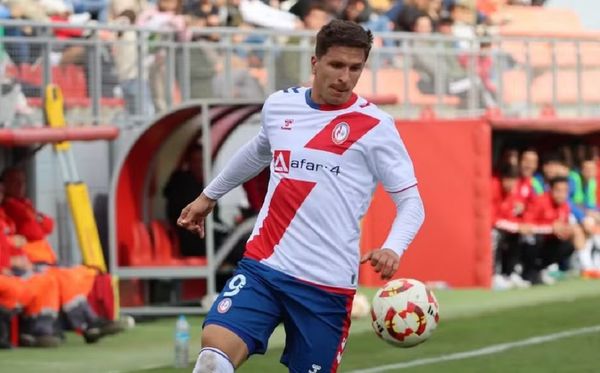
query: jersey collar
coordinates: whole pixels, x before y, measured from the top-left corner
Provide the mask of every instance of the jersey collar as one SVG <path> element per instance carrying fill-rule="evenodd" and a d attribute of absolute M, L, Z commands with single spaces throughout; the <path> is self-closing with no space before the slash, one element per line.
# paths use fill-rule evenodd
<path fill-rule="evenodd" d="M 353 105 L 357 101 L 358 97 L 354 92 L 352 94 L 348 101 L 344 103 L 339 105 L 321 104 L 314 102 L 311 96 L 312 89 L 307 89 L 305 93 L 305 97 L 307 105 L 314 109 L 318 110 L 327 111 L 331 111 L 345 109 Z"/>

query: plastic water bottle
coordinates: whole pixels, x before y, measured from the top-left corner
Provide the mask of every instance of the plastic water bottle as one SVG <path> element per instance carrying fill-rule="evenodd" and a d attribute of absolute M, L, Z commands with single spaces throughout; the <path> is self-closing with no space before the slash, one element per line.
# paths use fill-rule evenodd
<path fill-rule="evenodd" d="M 190 336 L 189 332 L 190 326 L 184 315 L 180 315 L 176 322 L 175 335 L 175 353 L 174 366 L 177 368 L 184 368 L 188 367 L 189 361 L 189 340 Z"/>

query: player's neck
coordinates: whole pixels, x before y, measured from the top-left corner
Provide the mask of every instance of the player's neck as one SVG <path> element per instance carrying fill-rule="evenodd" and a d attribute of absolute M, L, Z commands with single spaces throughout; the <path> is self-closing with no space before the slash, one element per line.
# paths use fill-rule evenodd
<path fill-rule="evenodd" d="M 328 111 L 333 110 L 337 110 L 344 109 L 349 107 L 357 101 L 357 95 L 353 93 L 347 101 L 341 104 L 336 105 L 327 103 L 318 93 L 313 87 L 306 91 L 306 101 L 308 105 L 315 109 Z"/>

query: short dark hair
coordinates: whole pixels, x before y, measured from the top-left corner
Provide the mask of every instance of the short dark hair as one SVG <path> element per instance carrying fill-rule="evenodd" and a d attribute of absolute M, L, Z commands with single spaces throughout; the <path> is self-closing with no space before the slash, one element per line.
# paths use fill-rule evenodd
<path fill-rule="evenodd" d="M 568 177 L 564 176 L 558 176 L 549 180 L 549 182 L 550 188 L 554 188 L 555 185 L 559 183 L 569 183 L 569 181 Z"/>
<path fill-rule="evenodd" d="M 520 176 L 520 171 L 518 166 L 507 163 L 506 163 L 501 166 L 499 170 L 499 174 L 502 179 L 509 178 L 519 178 Z"/>
<path fill-rule="evenodd" d="M 335 19 L 331 21 L 326 25 L 321 28 L 317 35 L 315 53 L 316 57 L 319 58 L 326 54 L 330 47 L 337 46 L 360 48 L 364 50 L 365 62 L 372 47 L 373 37 L 371 30 L 366 30 L 361 26 L 354 22 Z"/>
<path fill-rule="evenodd" d="M 544 165 L 550 163 L 559 163 L 565 165 L 567 165 L 567 163 L 563 156 L 559 153 L 555 151 L 552 151 L 544 155 L 543 162 L 542 162 Z"/>

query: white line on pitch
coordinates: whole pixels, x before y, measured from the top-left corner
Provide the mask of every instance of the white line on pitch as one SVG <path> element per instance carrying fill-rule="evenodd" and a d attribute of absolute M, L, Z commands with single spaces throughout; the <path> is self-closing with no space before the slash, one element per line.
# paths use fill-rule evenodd
<path fill-rule="evenodd" d="M 539 344 L 554 341 L 559 339 L 593 333 L 600 332 L 600 324 L 593 326 L 576 329 L 573 329 L 562 332 L 534 337 L 518 341 L 493 345 L 479 349 L 440 356 L 436 357 L 419 359 L 395 364 L 384 365 L 371 368 L 351 371 L 347 373 L 372 373 L 385 372 L 391 370 L 397 370 L 412 367 L 439 363 L 442 362 L 466 359 L 481 356 L 495 354 L 519 347 Z"/>

